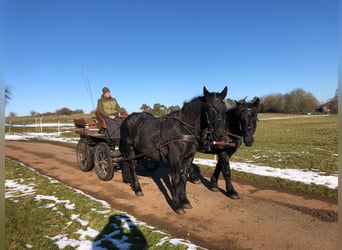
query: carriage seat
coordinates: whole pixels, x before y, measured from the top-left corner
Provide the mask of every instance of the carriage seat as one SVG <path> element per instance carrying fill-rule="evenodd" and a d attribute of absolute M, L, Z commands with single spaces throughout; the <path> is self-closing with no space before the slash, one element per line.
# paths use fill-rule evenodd
<path fill-rule="evenodd" d="M 103 133 L 104 134 L 107 127 L 107 125 L 105 119 L 104 119 L 102 114 L 98 111 L 98 108 L 96 108 L 95 111 L 95 115 L 98 122 L 99 133 Z M 129 114 L 123 113 L 119 113 L 119 118 L 123 119 L 124 120 L 128 115 Z"/>
<path fill-rule="evenodd" d="M 96 108 L 95 111 L 95 115 L 98 122 L 99 133 L 104 133 L 104 132 L 107 127 L 106 123 L 103 117 L 99 111 L 98 112 L 98 108 Z"/>

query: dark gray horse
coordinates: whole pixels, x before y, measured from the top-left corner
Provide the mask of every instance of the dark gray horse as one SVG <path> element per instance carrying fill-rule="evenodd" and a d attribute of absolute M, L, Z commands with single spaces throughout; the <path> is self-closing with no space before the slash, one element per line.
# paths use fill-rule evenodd
<path fill-rule="evenodd" d="M 186 195 L 186 185 L 188 172 L 200 142 L 204 140 L 213 142 L 224 138 L 224 119 L 226 110 L 226 106 L 224 100 L 227 93 L 227 87 L 220 93 L 208 92 L 204 86 L 203 91 L 203 96 L 197 97 L 184 104 L 181 110 L 173 112 L 170 114 L 161 118 L 157 118 L 148 113 L 135 113 L 128 116 L 121 126 L 120 133 L 121 133 L 120 148 L 123 160 L 120 164 L 123 170 L 123 174 L 127 173 L 127 169 L 129 169 L 132 190 L 139 196 L 143 194 L 136 173 L 136 161 L 143 157 L 151 159 L 152 161 L 159 162 L 163 161 L 169 165 L 171 170 L 172 195 L 173 207 L 177 213 L 185 213 L 184 208 L 191 208 L 191 205 Z"/>
<path fill-rule="evenodd" d="M 233 199 L 239 199 L 239 196 L 231 181 L 231 172 L 229 160 L 239 148 L 243 141 L 246 147 L 252 146 L 254 141 L 254 135 L 257 125 L 257 114 L 258 106 L 260 101 L 259 98 L 255 98 L 253 102 L 246 102 L 245 100 L 235 101 L 235 107 L 228 109 L 226 113 L 225 124 L 225 128 L 227 135 L 232 139 L 227 146 L 214 146 L 209 151 L 204 148 L 199 148 L 200 152 L 218 155 L 218 161 L 214 172 L 210 181 L 210 189 L 215 192 L 219 191 L 217 182 L 221 171 L 226 183 L 226 190 L 229 197 Z M 189 180 L 197 184 L 199 179 L 193 168 L 192 168 L 189 174 Z"/>

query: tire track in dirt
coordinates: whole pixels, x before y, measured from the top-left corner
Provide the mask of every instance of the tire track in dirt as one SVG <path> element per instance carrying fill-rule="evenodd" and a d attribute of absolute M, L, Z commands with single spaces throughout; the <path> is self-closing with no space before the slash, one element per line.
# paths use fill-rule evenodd
<path fill-rule="evenodd" d="M 136 197 L 129 186 L 122 182 L 121 172 L 116 172 L 112 180 L 104 182 L 97 178 L 95 171 L 83 172 L 78 169 L 76 161 L 76 153 L 74 149 L 45 143 L 17 141 L 5 141 L 5 155 L 9 157 L 25 163 L 40 172 L 107 202 L 117 209 L 126 211 L 140 220 L 178 237 L 190 240 L 196 244 L 211 249 L 337 249 L 338 232 L 337 225 L 337 202 L 275 190 L 262 188 L 248 183 L 234 182 L 235 187 L 240 192 L 241 200 L 231 200 L 221 193 L 214 193 L 208 190 L 205 184 L 195 185 L 188 183 L 187 188 L 188 197 L 194 208 L 187 211 L 187 215 L 176 215 L 170 206 L 170 186 L 167 167 L 162 167 L 152 174 L 139 169 L 139 179 L 144 193 L 144 197 Z M 224 183 L 220 179 L 219 186 L 224 188 Z"/>

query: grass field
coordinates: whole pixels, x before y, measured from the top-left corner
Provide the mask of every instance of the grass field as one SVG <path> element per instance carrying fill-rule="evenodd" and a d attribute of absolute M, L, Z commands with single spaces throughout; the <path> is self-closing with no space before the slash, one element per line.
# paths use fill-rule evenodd
<path fill-rule="evenodd" d="M 291 168 L 321 171 L 328 174 L 337 173 L 338 139 L 338 118 L 335 114 L 328 116 L 305 116 L 288 119 L 270 120 L 260 120 L 257 125 L 257 129 L 255 135 L 255 142 L 252 147 L 247 147 L 243 145 L 232 158 L 232 161 L 245 162 L 249 162 L 258 165 L 262 165 L 283 168 Z M 208 157 L 202 153 L 200 157 Z"/>
<path fill-rule="evenodd" d="M 338 116 L 310 116 L 292 119 L 276 120 L 264 120 L 259 122 L 255 137 L 255 143 L 252 148 L 243 147 L 237 152 L 235 160 L 239 161 L 243 160 L 265 165 L 283 168 L 296 168 L 322 171 L 328 174 L 337 173 L 338 139 L 338 131 L 337 126 L 338 120 Z"/>
<path fill-rule="evenodd" d="M 306 170 L 311 170 L 328 174 L 334 174 L 338 172 L 337 158 L 338 154 L 338 115 L 331 115 L 329 116 L 307 116 L 285 119 L 270 119 L 260 120 L 257 125 L 257 129 L 255 135 L 255 142 L 252 147 L 247 147 L 243 145 L 232 158 L 231 161 L 242 162 L 248 162 L 256 165 L 269 166 L 277 168 L 292 168 Z M 238 179 L 263 185 L 269 187 L 274 187 L 297 192 L 313 194 L 322 197 L 328 197 L 337 200 L 338 194 L 338 190 L 316 185 L 308 185 L 301 183 L 282 179 L 256 175 L 232 170 L 232 180 Z M 213 174 L 213 169 L 204 166 L 200 166 L 202 173 Z M 205 158 L 213 158 L 213 156 L 198 153 L 196 157 Z M 277 118 L 272 115 L 265 118 Z"/>
<path fill-rule="evenodd" d="M 276 168 L 292 168 L 322 172 L 328 175 L 337 173 L 338 169 L 337 163 L 338 151 L 338 115 L 320 116 L 299 116 L 294 118 L 288 115 L 280 114 L 259 114 L 259 120 L 255 136 L 255 144 L 251 147 L 247 147 L 243 145 L 241 147 L 231 160 L 237 162 L 246 162 L 257 165 L 270 166 Z M 317 194 L 321 196 L 337 199 L 337 190 L 332 190 L 324 187 L 312 185 L 305 185 L 300 183 L 274 178 L 254 175 L 233 170 L 232 178 L 250 181 L 273 187 L 274 186 L 297 191 Z M 76 133 L 72 132 L 69 127 L 69 132 L 63 132 L 60 136 L 69 137 L 80 137 Z M 48 118 L 48 120 L 55 121 L 59 118 L 61 123 L 73 121 L 68 117 Z M 207 158 L 214 159 L 213 155 L 197 153 L 195 158 Z M 202 171 L 212 175 L 213 169 L 205 166 L 200 166 Z M 11 128 L 20 133 L 23 128 Z M 68 143 L 67 146 L 76 147 L 76 145 Z M 52 130 L 57 128 L 48 128 Z M 5 130 L 8 131 L 8 126 Z M 29 129 L 34 130 L 34 128 Z"/>
<path fill-rule="evenodd" d="M 5 249 L 124 249 L 138 250 L 143 249 L 165 249 L 181 250 L 193 245 L 188 241 L 172 239 L 170 235 L 165 234 L 136 220 L 133 216 L 111 209 L 108 204 L 94 199 L 82 193 L 52 179 L 40 175 L 36 172 L 14 161 L 6 160 L 5 189 L 6 198 L 5 203 L 6 214 L 5 223 L 6 236 Z"/>

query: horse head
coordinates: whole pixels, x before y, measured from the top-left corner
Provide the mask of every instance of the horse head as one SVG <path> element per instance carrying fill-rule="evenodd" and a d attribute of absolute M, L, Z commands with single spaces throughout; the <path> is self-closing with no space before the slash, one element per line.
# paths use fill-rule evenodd
<path fill-rule="evenodd" d="M 242 137 L 245 144 L 248 147 L 252 146 L 254 141 L 254 134 L 257 126 L 256 122 L 258 121 L 258 107 L 260 102 L 260 98 L 255 98 L 253 102 L 246 102 L 245 100 L 235 101 L 236 106 L 228 110 L 227 113 L 226 127 L 228 127 L 228 130 L 233 137 L 240 136 Z"/>
<path fill-rule="evenodd" d="M 235 118 L 238 122 L 239 133 L 243 138 L 243 140 L 246 146 L 252 146 L 252 145 L 254 141 L 254 134 L 256 130 L 258 118 L 257 117 L 257 110 L 260 100 L 259 98 L 254 98 L 256 99 L 252 102 L 246 102 L 245 99 L 240 101 L 235 101 L 236 105 L 237 117 Z M 231 121 L 231 123 L 233 122 L 235 121 Z"/>
<path fill-rule="evenodd" d="M 201 128 L 205 130 L 207 134 L 205 137 L 211 137 L 210 140 L 221 140 L 225 135 L 224 130 L 224 126 L 225 114 L 227 110 L 224 100 L 227 94 L 227 86 L 219 93 L 213 92 L 209 92 L 204 85 L 203 89 L 204 101 L 204 106 L 203 111 L 204 119 L 202 119 L 202 123 Z"/>

